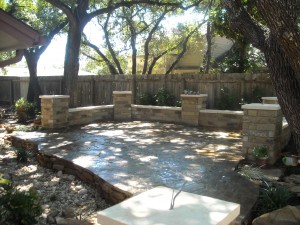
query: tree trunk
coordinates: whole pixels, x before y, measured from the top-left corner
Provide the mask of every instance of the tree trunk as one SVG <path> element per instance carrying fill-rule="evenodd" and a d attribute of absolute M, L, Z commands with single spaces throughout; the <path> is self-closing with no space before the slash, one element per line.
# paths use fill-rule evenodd
<path fill-rule="evenodd" d="M 132 76 L 133 74 L 132 83 L 132 91 L 133 103 L 136 104 L 137 100 L 137 92 L 136 75 L 137 61 L 136 57 L 137 58 L 136 40 L 136 38 L 134 35 L 132 38 L 131 36 L 132 53 Z"/>
<path fill-rule="evenodd" d="M 244 38 L 239 42 L 238 47 L 239 51 L 238 68 L 238 72 L 240 73 L 244 73 L 246 69 L 247 59 L 247 48 L 248 44 L 246 40 Z"/>
<path fill-rule="evenodd" d="M 37 65 L 39 57 L 40 56 L 36 56 L 35 53 L 30 52 L 30 50 L 25 50 L 24 53 L 27 64 L 29 71 L 30 77 L 29 82 L 29 86 L 27 96 L 27 100 L 36 104 L 38 108 L 39 110 L 40 108 L 40 99 L 39 97 L 42 93 L 39 83 L 37 75 Z"/>
<path fill-rule="evenodd" d="M 269 41 L 270 45 L 265 52 L 266 61 L 270 70 L 270 76 L 276 92 L 278 100 L 284 115 L 293 132 L 293 138 L 297 147 L 298 153 L 300 153 L 300 91 L 300 85 L 295 74 L 295 72 L 288 59 L 285 55 L 280 48 L 280 46 L 275 39 L 276 38 L 271 37 Z"/>
<path fill-rule="evenodd" d="M 76 107 L 77 105 L 77 82 L 78 80 L 79 62 L 80 45 L 82 32 L 78 27 L 80 26 L 72 27 L 70 25 L 70 29 L 68 33 L 66 51 L 64 65 L 63 90 L 62 88 L 62 90 L 63 94 L 68 95 L 70 95 L 70 107 Z"/>
<path fill-rule="evenodd" d="M 211 63 L 211 59 L 212 37 L 211 23 L 209 21 L 207 24 L 207 32 L 206 36 L 207 44 L 207 49 L 205 57 L 205 68 L 204 73 L 207 74 L 209 73 Z"/>
<path fill-rule="evenodd" d="M 232 27 L 244 35 L 252 44 L 263 52 L 264 52 L 268 66 L 270 70 L 270 76 L 275 89 L 278 100 L 284 115 L 291 128 L 298 153 L 300 154 L 300 91 L 299 93 L 300 86 L 299 75 L 300 77 L 299 67 L 295 65 L 299 62 L 300 53 L 299 40 L 297 30 L 297 23 L 293 16 L 297 14 L 297 10 L 293 4 L 288 4 L 287 1 L 281 0 L 276 1 L 264 0 L 256 1 L 260 15 L 267 23 L 266 27 L 262 25 L 257 21 L 255 21 L 253 16 L 249 15 L 243 6 L 241 1 L 221 0 L 226 9 L 230 17 Z M 290 38 L 288 41 L 278 35 L 278 28 L 282 28 L 282 26 L 288 29 L 294 38 Z M 297 2 L 293 0 L 289 3 L 294 3 Z M 294 50 L 291 50 L 291 46 L 293 46 Z"/>

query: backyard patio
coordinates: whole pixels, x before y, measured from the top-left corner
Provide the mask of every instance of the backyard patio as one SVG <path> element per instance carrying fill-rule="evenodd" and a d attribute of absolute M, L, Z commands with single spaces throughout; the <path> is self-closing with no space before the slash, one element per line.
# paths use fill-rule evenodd
<path fill-rule="evenodd" d="M 238 174 L 235 169 L 239 161 L 243 158 L 241 152 L 242 142 L 240 133 L 208 130 L 180 125 L 152 122 L 135 122 L 114 122 L 94 123 L 82 126 L 44 132 L 30 132 L 13 134 L 16 137 L 37 144 L 43 160 L 48 157 L 56 157 L 51 159 L 52 164 L 44 161 L 45 166 L 49 166 L 53 168 L 74 174 L 75 172 L 65 167 L 60 160 L 71 162 L 75 165 L 86 169 L 102 179 L 106 186 L 106 191 L 110 192 L 108 184 L 122 192 L 135 195 L 158 186 L 165 186 L 171 188 L 180 189 L 185 180 L 189 180 L 183 190 L 192 193 L 211 197 L 241 204 L 241 213 L 238 219 L 240 221 L 249 214 L 257 198 L 258 186 Z"/>

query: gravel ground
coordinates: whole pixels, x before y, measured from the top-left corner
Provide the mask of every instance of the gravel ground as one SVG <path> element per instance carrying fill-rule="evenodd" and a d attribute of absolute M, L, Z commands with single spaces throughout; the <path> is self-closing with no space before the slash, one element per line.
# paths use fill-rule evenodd
<path fill-rule="evenodd" d="M 39 166 L 35 158 L 31 156 L 26 163 L 18 163 L 16 157 L 16 149 L 5 142 L 3 137 L 4 127 L 2 123 L 0 135 L 0 176 L 13 181 L 15 187 L 22 191 L 27 191 L 31 188 L 34 188 L 40 194 L 43 213 L 38 219 L 39 225 L 50 224 L 53 219 L 52 215 L 56 215 L 53 217 L 62 217 L 65 211 L 74 213 L 77 219 L 88 221 L 93 223 L 96 222 L 96 212 L 110 206 L 100 197 L 96 193 L 94 189 L 83 183 L 72 175 L 63 174 L 61 171 L 56 172 Z"/>

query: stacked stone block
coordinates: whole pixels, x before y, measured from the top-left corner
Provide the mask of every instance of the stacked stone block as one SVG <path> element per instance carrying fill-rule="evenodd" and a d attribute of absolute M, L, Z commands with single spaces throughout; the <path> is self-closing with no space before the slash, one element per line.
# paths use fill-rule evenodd
<path fill-rule="evenodd" d="M 201 94 L 199 95 L 181 95 L 182 103 L 182 111 L 181 115 L 182 117 L 182 123 L 190 125 L 197 126 L 199 125 L 199 112 L 201 109 L 205 109 L 207 104 L 206 102 L 207 96 L 207 94 Z"/>
<path fill-rule="evenodd" d="M 252 151 L 254 147 L 264 146 L 268 147 L 269 151 L 269 163 L 273 164 L 280 156 L 282 146 L 281 145 L 282 121 L 283 115 L 280 106 L 276 104 L 248 104 L 241 107 L 244 109 L 243 126 L 243 151 L 246 159 L 253 159 L 252 155 Z"/>
<path fill-rule="evenodd" d="M 132 119 L 136 120 L 145 121 L 155 121 L 164 122 L 177 123 L 181 123 L 181 109 L 180 107 L 176 107 L 156 106 L 136 105 L 132 105 Z"/>
<path fill-rule="evenodd" d="M 231 130 L 241 130 L 242 128 L 243 116 L 243 112 L 241 111 L 218 110 L 212 110 L 206 109 L 204 110 L 200 110 L 199 117 L 199 126 L 204 127 L 209 127 L 226 129 Z"/>
<path fill-rule="evenodd" d="M 264 104 L 278 104 L 278 100 L 277 97 L 262 97 L 263 103 Z"/>
<path fill-rule="evenodd" d="M 127 121 L 131 120 L 131 108 L 132 96 L 132 92 L 130 91 L 114 91 L 113 94 L 114 113 L 114 119 L 118 121 L 118 120 Z"/>
<path fill-rule="evenodd" d="M 69 100 L 69 96 L 65 95 L 42 95 L 44 96 L 40 96 L 41 100 L 41 111 L 42 117 L 41 124 L 42 122 L 42 127 L 47 128 L 62 128 L 68 126 L 68 118 Z"/>
<path fill-rule="evenodd" d="M 81 107 L 69 109 L 69 125 L 75 125 L 86 124 L 91 123 L 97 121 L 102 121 L 107 120 L 105 121 L 113 120 L 113 105 L 107 105 L 103 106 L 97 106 Z"/>

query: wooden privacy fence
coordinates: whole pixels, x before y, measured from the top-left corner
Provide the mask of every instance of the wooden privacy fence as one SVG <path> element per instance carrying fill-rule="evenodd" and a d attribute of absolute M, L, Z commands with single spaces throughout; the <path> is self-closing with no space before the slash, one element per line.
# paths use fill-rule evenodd
<path fill-rule="evenodd" d="M 227 97 L 233 99 L 236 103 L 240 102 L 242 98 L 250 99 L 254 99 L 258 96 L 274 96 L 274 89 L 269 78 L 268 74 L 212 74 L 208 75 L 204 74 L 180 75 L 169 74 L 171 75 L 136 75 L 136 86 L 137 96 L 141 96 L 142 94 L 147 92 L 152 94 L 156 94 L 160 88 L 165 88 L 175 96 L 179 100 L 182 93 L 186 90 L 200 93 L 201 94 L 208 94 L 208 108 L 216 108 L 220 100 L 222 100 L 222 93 L 221 89 L 225 90 Z M 78 89 L 78 106 L 101 105 L 113 104 L 112 95 L 113 91 L 132 91 L 132 75 L 98 75 L 96 76 L 79 76 Z M 29 80 L 29 77 L 18 77 L 0 76 L 0 102 L 12 104 L 21 97 L 26 97 Z M 62 76 L 41 76 L 39 79 L 43 95 L 50 94 L 62 94 Z"/>

